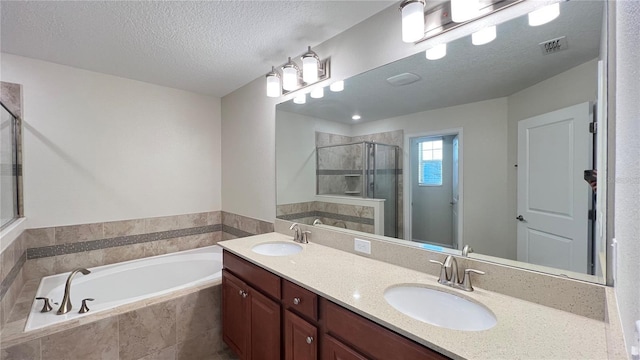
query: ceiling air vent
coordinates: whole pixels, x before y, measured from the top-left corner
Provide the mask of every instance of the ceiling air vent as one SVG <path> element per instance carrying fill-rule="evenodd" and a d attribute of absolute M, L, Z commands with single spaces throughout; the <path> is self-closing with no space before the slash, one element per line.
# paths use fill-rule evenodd
<path fill-rule="evenodd" d="M 390 77 L 386 79 L 387 82 L 394 86 L 402 86 L 410 84 L 420 80 L 422 78 L 421 77 L 415 74 L 411 73 L 404 73 Z"/>
<path fill-rule="evenodd" d="M 544 55 L 546 55 L 554 53 L 568 49 L 568 44 L 566 38 L 566 36 L 562 36 L 557 38 L 542 42 L 539 45 Z"/>

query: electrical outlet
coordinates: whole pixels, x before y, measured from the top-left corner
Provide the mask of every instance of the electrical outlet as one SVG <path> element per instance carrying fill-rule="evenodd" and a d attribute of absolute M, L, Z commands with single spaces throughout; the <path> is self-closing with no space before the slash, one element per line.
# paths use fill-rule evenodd
<path fill-rule="evenodd" d="M 366 240 L 355 238 L 354 241 L 354 251 L 359 252 L 367 254 L 371 254 L 371 242 Z"/>

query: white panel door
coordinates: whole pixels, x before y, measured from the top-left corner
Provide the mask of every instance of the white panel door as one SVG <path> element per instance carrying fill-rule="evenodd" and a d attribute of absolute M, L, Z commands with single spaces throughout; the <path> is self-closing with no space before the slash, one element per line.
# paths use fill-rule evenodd
<path fill-rule="evenodd" d="M 591 116 L 589 103 L 584 103 L 520 121 L 518 125 L 518 214 L 518 241 L 517 254 L 520 261 L 583 273 L 587 273 L 589 269 L 588 248 L 588 212 L 591 188 L 583 179 L 583 171 L 591 168 L 591 151 L 589 125 Z"/>

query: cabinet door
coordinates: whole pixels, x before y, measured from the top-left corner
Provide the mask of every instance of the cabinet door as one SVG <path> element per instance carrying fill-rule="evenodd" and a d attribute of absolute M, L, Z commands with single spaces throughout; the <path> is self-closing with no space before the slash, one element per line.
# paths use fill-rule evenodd
<path fill-rule="evenodd" d="M 285 360 L 317 360 L 317 328 L 293 313 L 287 310 L 285 313 L 285 339 L 284 343 L 285 349 Z"/>
<path fill-rule="evenodd" d="M 281 330 L 281 313 L 279 304 L 263 295 L 253 288 L 249 288 L 250 309 L 251 323 L 250 357 L 247 359 L 256 360 L 280 360 L 281 346 L 281 338 L 280 334 Z"/>
<path fill-rule="evenodd" d="M 223 338 L 224 342 L 238 355 L 240 359 L 248 359 L 248 354 L 247 350 L 250 338 L 250 326 L 248 290 L 248 286 L 238 278 L 223 270 L 222 279 L 222 316 Z"/>
<path fill-rule="evenodd" d="M 323 343 L 322 360 L 368 360 L 359 354 L 354 350 L 343 344 L 337 340 L 326 334 L 323 338 Z"/>

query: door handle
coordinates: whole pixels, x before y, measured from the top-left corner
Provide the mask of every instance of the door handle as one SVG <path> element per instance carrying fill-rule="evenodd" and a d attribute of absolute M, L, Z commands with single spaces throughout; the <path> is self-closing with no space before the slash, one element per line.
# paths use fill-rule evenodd
<path fill-rule="evenodd" d="M 516 220 L 518 220 L 522 222 L 526 222 L 526 220 L 522 215 L 518 215 L 516 218 Z"/>

